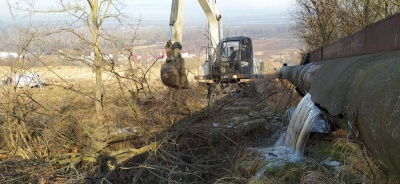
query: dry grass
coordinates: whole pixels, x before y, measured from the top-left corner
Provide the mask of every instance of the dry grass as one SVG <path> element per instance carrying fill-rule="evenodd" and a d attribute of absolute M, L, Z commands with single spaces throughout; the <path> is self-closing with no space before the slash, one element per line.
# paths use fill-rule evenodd
<path fill-rule="evenodd" d="M 267 174 L 265 180 L 252 181 L 251 177 L 258 171 L 262 164 L 257 155 L 244 151 L 246 147 L 265 146 L 272 143 L 267 139 L 284 125 L 273 117 L 280 117 L 289 106 L 295 105 L 299 99 L 293 92 L 293 88 L 286 83 L 275 80 L 274 74 L 270 74 L 264 80 L 255 82 L 255 89 L 252 93 L 255 98 L 251 99 L 224 98 L 217 100 L 208 107 L 200 101 L 204 98 L 203 87 L 194 85 L 190 90 L 171 91 L 164 87 L 158 79 L 158 69 L 156 64 L 152 69 L 126 72 L 119 68 L 104 75 L 104 106 L 105 118 L 103 122 L 98 121 L 94 108 L 93 75 L 90 67 L 60 66 L 45 70 L 41 68 L 30 68 L 40 73 L 49 85 L 45 89 L 29 88 L 0 87 L 0 115 L 0 170 L 5 171 L 0 173 L 0 183 L 69 183 L 98 182 L 129 183 L 133 181 L 140 183 L 275 183 L 292 183 L 320 181 L 337 182 L 364 182 L 375 181 L 385 175 L 373 170 L 375 178 L 361 177 L 360 173 L 370 173 L 372 160 L 357 160 L 366 152 L 350 151 L 354 148 L 337 143 L 327 150 L 347 150 L 342 159 L 347 159 L 348 166 L 359 165 L 355 169 L 351 167 L 346 168 L 338 174 L 331 174 L 332 170 L 323 171 L 326 168 L 314 162 L 303 165 L 290 165 Z M 4 74 L 10 73 L 11 69 L 5 67 L 0 70 Z M 319 155 L 336 155 L 336 153 L 327 153 L 320 151 Z"/>
<path fill-rule="evenodd" d="M 119 143 L 125 145 L 118 148 L 126 148 L 139 141 L 133 141 L 137 138 L 126 137 L 121 140 L 116 140 L 114 133 L 119 129 L 126 127 L 134 127 L 144 132 L 154 124 L 140 116 L 149 113 L 145 107 L 139 107 L 129 93 L 121 93 L 112 75 L 105 75 L 106 84 L 105 113 L 107 117 L 106 122 L 99 122 L 95 116 L 91 76 L 93 76 L 89 67 L 60 67 L 44 72 L 41 78 L 45 78 L 49 85 L 42 90 L 34 88 L 18 88 L 2 86 L 0 90 L 1 100 L 0 104 L 1 124 L 1 135 L 0 142 L 3 158 L 17 160 L 41 159 L 43 163 L 52 163 L 62 167 L 67 163 L 72 165 L 65 167 L 82 168 L 88 168 L 93 167 L 97 156 L 110 149 Z M 6 175 L 16 171 L 10 168 L 3 178 L 5 182 L 10 181 L 20 182 L 37 180 L 34 176 L 25 176 L 18 180 Z M 6 74 L 12 71 L 4 66 L 1 73 Z M 43 69 L 30 68 L 30 71 L 35 71 L 40 73 Z M 82 162 L 93 163 L 90 167 L 82 165 Z M 3 162 L 3 166 L 8 167 L 11 162 Z M 124 90 L 128 91 L 130 86 L 125 86 Z M 139 99 L 144 98 L 139 93 Z M 48 178 L 55 173 L 49 173 Z"/>
<path fill-rule="evenodd" d="M 0 93 L 5 98 L 1 98 L 2 136 L 0 140 L 2 155 L 6 155 L 6 160 L 1 162 L 1 167 L 6 168 L 7 172 L 3 173 L 1 181 L 10 183 L 31 182 L 54 182 L 73 183 L 87 181 L 106 181 L 123 182 L 135 180 L 146 183 L 161 181 L 191 181 L 196 183 L 210 181 L 226 182 L 236 180 L 232 178 L 218 179 L 229 173 L 228 169 L 234 163 L 235 151 L 241 145 L 265 138 L 273 129 L 268 130 L 264 128 L 265 120 L 261 113 L 253 113 L 264 109 L 258 101 L 252 101 L 254 108 L 241 110 L 226 110 L 227 107 L 235 105 L 235 99 L 222 100 L 214 106 L 204 109 L 204 104 L 200 101 L 204 96 L 202 88 L 194 85 L 192 89 L 172 92 L 162 86 L 157 76 L 157 68 L 142 72 L 125 74 L 121 70 L 104 76 L 105 84 L 104 106 L 106 119 L 103 123 L 97 120 L 94 109 L 92 73 L 90 67 L 71 67 L 61 66 L 52 68 L 48 71 L 41 68 L 30 68 L 31 71 L 44 72 L 40 75 L 47 80 L 48 85 L 45 89 L 2 87 Z M 33 159 L 39 164 L 35 164 L 25 171 L 21 170 Z M 148 72 L 148 77 L 142 78 L 143 72 Z M 123 134 L 117 134 L 118 131 L 128 131 Z M 5 74 L 10 69 L 3 68 Z M 218 121 L 219 127 L 213 126 Z"/>

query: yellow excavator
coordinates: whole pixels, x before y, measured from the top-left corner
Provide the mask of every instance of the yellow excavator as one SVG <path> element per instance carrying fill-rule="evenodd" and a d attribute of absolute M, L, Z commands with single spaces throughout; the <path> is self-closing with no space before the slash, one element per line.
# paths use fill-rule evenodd
<path fill-rule="evenodd" d="M 208 20 L 209 33 L 208 37 L 209 41 L 207 52 L 207 59 L 202 67 L 204 71 L 202 75 L 196 76 L 196 80 L 206 82 L 210 89 L 218 85 L 223 87 L 229 84 L 241 84 L 246 83 L 256 78 L 263 78 L 264 74 L 264 69 L 263 62 L 259 59 L 253 58 L 252 40 L 248 37 L 242 36 L 223 38 L 223 34 L 221 22 L 221 15 L 218 10 L 214 0 L 198 0 Z M 182 48 L 182 40 L 184 0 L 173 0 L 171 9 L 170 22 L 169 39 L 165 47 L 167 55 L 166 61 L 161 68 L 161 78 L 164 85 L 172 88 L 183 89 L 190 88 L 189 82 L 187 78 L 187 72 L 185 66 L 185 61 L 180 52 Z"/>

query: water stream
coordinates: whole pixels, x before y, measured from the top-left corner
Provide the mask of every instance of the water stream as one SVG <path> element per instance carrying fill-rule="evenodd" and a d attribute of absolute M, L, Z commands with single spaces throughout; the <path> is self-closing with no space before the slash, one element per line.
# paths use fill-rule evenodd
<path fill-rule="evenodd" d="M 321 112 L 314 104 L 311 100 L 311 94 L 306 94 L 300 102 L 293 115 L 290 120 L 290 122 L 286 132 L 284 142 L 284 146 L 286 146 L 294 149 L 294 152 L 301 155 L 303 153 L 305 145 L 308 139 L 308 136 L 314 124 L 321 113 Z"/>
<path fill-rule="evenodd" d="M 302 154 L 310 133 L 313 128 L 314 124 L 318 119 L 321 113 L 321 112 L 314 104 L 311 100 L 311 94 L 306 94 L 303 98 L 298 105 L 291 118 L 289 118 L 290 122 L 286 132 L 283 133 L 277 141 L 274 146 L 268 148 L 258 149 L 259 152 L 262 153 L 264 158 L 268 163 L 257 173 L 255 177 L 259 178 L 268 168 L 274 167 L 278 167 L 282 166 L 286 163 L 291 162 L 299 162 L 303 160 Z"/>

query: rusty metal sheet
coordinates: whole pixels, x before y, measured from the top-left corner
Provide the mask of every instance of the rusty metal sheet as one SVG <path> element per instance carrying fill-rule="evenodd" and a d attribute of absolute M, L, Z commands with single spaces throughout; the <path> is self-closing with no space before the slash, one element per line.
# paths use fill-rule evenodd
<path fill-rule="evenodd" d="M 317 49 L 311 52 L 310 55 L 310 62 L 318 62 L 322 60 L 322 52 L 323 48 L 318 48 L 320 49 Z"/>
<path fill-rule="evenodd" d="M 396 15 L 387 18 L 387 19 L 378 22 L 371 25 L 366 28 L 366 43 L 364 47 L 365 49 L 365 54 L 372 53 L 387 51 L 400 50 L 400 14 L 396 14 Z"/>
<path fill-rule="evenodd" d="M 383 20 L 377 22 L 368 26 L 364 29 L 352 35 L 347 36 L 332 44 L 315 50 L 311 53 L 310 58 L 311 62 L 315 62 L 339 58 L 383 52 L 388 51 L 400 50 L 400 13 L 394 15 Z"/>
<path fill-rule="evenodd" d="M 358 55 L 365 54 L 364 46 L 365 44 L 365 30 L 362 30 L 352 35 L 345 37 L 334 43 L 323 48 L 322 56 L 323 60 L 333 59 L 337 58 L 341 58 L 345 57 Z"/>

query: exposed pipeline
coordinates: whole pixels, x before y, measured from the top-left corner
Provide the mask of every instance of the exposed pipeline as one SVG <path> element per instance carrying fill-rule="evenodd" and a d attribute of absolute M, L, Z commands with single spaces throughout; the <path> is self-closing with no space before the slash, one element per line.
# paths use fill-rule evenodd
<path fill-rule="evenodd" d="M 325 61 L 296 66 L 283 66 L 278 73 L 278 77 L 284 78 L 293 84 L 302 92 L 307 92 L 311 94 L 311 98 L 313 102 L 326 112 L 333 116 L 339 117 L 334 123 L 345 129 L 363 142 L 368 149 L 379 158 L 386 167 L 396 174 L 400 175 L 400 125 L 399 121 L 400 117 L 400 51 L 392 51 L 379 53 L 327 60 Z"/>
<path fill-rule="evenodd" d="M 290 82 L 296 86 L 296 89 L 302 97 L 303 96 L 309 92 L 310 88 L 311 80 L 316 71 L 322 66 L 322 63 L 318 62 L 314 63 L 311 63 L 306 65 L 290 66 L 290 67 L 285 64 L 283 66 L 279 71 L 277 75 L 277 78 L 282 78 L 286 79 Z"/>

